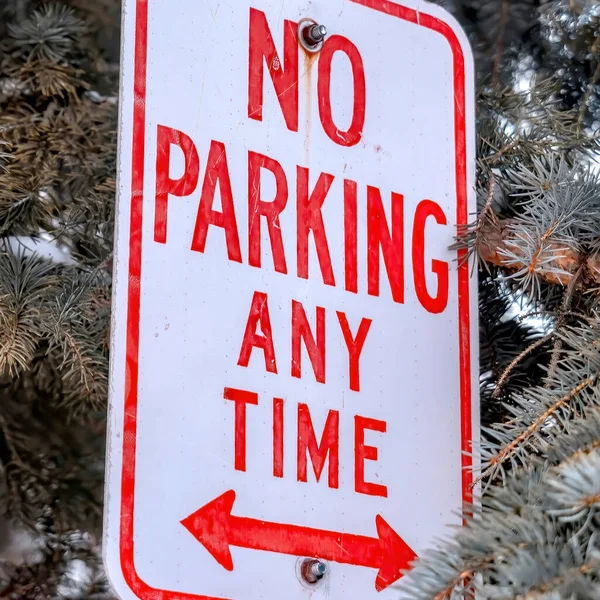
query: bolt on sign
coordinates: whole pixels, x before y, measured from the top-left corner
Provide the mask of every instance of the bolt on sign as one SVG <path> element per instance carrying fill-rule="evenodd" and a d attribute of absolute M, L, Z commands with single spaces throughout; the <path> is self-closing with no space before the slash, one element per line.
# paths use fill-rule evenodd
<path fill-rule="evenodd" d="M 461 520 L 455 513 L 470 494 L 471 445 L 477 428 L 476 288 L 464 251 L 450 250 L 458 224 L 466 224 L 474 211 L 474 113 L 472 56 L 464 34 L 443 10 L 427 2 L 397 3 L 385 0 L 128 0 L 124 1 L 118 203 L 104 558 L 110 578 L 121 598 L 207 600 L 396 599 L 411 561 Z"/>

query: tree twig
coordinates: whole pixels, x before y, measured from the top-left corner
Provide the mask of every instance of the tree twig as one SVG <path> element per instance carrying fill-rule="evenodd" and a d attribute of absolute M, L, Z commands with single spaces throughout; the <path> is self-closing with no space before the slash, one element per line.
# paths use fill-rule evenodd
<path fill-rule="evenodd" d="M 496 40 L 496 45 L 494 57 L 492 76 L 492 84 L 494 87 L 498 85 L 500 80 L 500 71 L 504 49 L 504 41 L 507 23 L 509 15 L 510 5 L 509 0 L 502 0 L 502 4 L 500 14 L 500 19 L 498 29 L 498 34 Z"/>
<path fill-rule="evenodd" d="M 560 329 L 564 324 L 566 315 L 570 308 L 574 290 L 581 276 L 583 265 L 581 265 L 570 281 L 565 290 L 563 300 L 560 307 L 556 324 L 556 330 Z M 551 380 L 555 373 L 559 360 L 561 351 L 563 347 L 563 341 L 559 336 L 555 340 L 547 375 L 545 386 L 548 390 L 552 385 Z"/>
<path fill-rule="evenodd" d="M 521 361 L 535 350 L 544 344 L 548 339 L 554 335 L 554 331 L 535 341 L 524 350 L 516 357 L 511 362 L 504 370 L 501 375 L 492 394 L 492 398 L 498 398 L 508 378 L 514 369 Z"/>

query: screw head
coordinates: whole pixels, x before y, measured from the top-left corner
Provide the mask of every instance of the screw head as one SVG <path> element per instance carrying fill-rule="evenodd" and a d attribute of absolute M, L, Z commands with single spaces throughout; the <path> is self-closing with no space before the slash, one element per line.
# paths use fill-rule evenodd
<path fill-rule="evenodd" d="M 298 24 L 298 38 L 301 44 L 306 51 L 313 53 L 319 52 L 323 46 L 324 40 L 328 32 L 327 27 L 317 23 L 314 20 L 306 18 L 301 20 Z"/>
<path fill-rule="evenodd" d="M 308 36 L 314 43 L 318 43 L 322 41 L 325 37 L 327 33 L 327 29 L 326 26 L 316 24 L 308 29 Z"/>
<path fill-rule="evenodd" d="M 304 559 L 300 567 L 300 574 L 305 582 L 313 585 L 319 582 L 323 578 L 327 571 L 327 564 L 317 559 Z"/>

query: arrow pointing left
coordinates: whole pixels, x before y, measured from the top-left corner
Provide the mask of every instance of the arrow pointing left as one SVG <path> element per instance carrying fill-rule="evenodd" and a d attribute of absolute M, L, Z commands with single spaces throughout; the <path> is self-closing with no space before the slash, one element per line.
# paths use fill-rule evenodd
<path fill-rule="evenodd" d="M 234 490 L 229 490 L 190 515 L 181 522 L 224 568 L 230 571 L 234 569 L 230 546 L 301 556 L 314 557 L 335 562 L 378 569 L 375 585 L 376 591 L 381 591 L 399 579 L 417 555 L 388 524 L 381 516 L 377 515 L 376 522 L 378 537 L 374 538 L 292 525 L 275 523 L 231 515 L 236 496 Z"/>

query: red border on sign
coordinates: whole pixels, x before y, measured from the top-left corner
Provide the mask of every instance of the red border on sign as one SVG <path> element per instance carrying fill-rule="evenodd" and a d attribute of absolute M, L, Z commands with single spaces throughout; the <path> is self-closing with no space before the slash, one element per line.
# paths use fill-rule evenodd
<path fill-rule="evenodd" d="M 144 600 L 224 600 L 219 598 L 151 588 L 138 576 L 134 563 L 134 511 L 138 384 L 139 331 L 142 253 L 142 235 L 146 105 L 146 82 L 148 23 L 148 0 L 136 0 L 132 169 L 129 272 L 128 283 L 126 361 L 120 530 L 120 563 L 125 580 L 136 596 Z M 451 26 L 438 18 L 386 0 L 350 0 L 355 3 L 419 25 L 437 32 L 444 36 L 450 45 L 453 56 L 455 138 L 456 164 L 457 224 L 468 224 L 465 101 L 465 60 L 461 45 Z M 462 470 L 463 500 L 468 501 L 471 497 L 471 456 L 472 424 L 469 271 L 464 250 L 459 250 L 458 257 L 459 351 Z"/>

